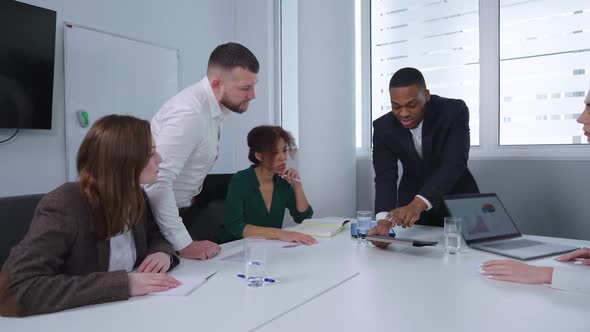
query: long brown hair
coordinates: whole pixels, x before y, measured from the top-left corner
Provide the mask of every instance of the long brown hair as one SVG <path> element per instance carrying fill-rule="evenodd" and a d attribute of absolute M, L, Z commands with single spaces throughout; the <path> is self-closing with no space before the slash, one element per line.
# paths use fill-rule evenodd
<path fill-rule="evenodd" d="M 123 232 L 126 226 L 130 229 L 133 225 L 142 215 L 145 209 L 143 191 L 139 181 L 141 172 L 148 163 L 151 156 L 152 146 L 152 139 L 149 122 L 131 116 L 117 115 L 108 115 L 97 120 L 87 133 L 78 151 L 77 158 L 77 168 L 80 180 L 79 184 L 92 210 L 92 219 L 99 239 L 108 239 Z"/>

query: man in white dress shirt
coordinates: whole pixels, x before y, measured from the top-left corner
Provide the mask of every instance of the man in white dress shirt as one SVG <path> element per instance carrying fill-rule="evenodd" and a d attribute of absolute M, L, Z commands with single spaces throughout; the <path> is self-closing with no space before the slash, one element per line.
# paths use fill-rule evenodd
<path fill-rule="evenodd" d="M 152 119 L 151 128 L 158 151 L 162 158 L 158 179 L 155 183 L 146 187 L 155 218 L 163 234 L 183 258 L 206 259 L 213 257 L 219 253 L 221 247 L 210 241 L 194 241 L 189 233 L 185 224 L 190 225 L 193 220 L 182 220 L 179 209 L 190 208 L 195 198 L 200 192 L 205 178 L 213 166 L 218 156 L 221 123 L 229 112 L 242 113 L 246 111 L 250 100 L 255 98 L 255 86 L 260 65 L 254 54 L 244 46 L 236 43 L 226 43 L 216 47 L 210 55 L 206 76 L 200 81 L 182 91 L 165 103 Z"/>

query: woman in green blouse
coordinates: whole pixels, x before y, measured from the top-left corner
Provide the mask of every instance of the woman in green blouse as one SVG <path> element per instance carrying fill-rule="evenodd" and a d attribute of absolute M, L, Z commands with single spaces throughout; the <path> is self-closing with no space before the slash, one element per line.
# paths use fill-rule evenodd
<path fill-rule="evenodd" d="M 294 139 L 289 133 L 279 126 L 259 126 L 254 128 L 249 132 L 247 140 L 250 151 L 248 157 L 253 165 L 247 169 L 237 172 L 232 178 L 227 192 L 224 222 L 224 233 L 220 237 L 220 243 L 245 237 L 260 236 L 269 239 L 277 239 L 282 241 L 306 244 L 312 244 L 316 242 L 314 238 L 305 234 L 281 229 L 285 210 L 287 208 L 297 224 L 313 215 L 313 211 L 306 198 L 298 172 L 294 169 L 286 166 L 288 156 L 293 154 L 295 147 Z"/>

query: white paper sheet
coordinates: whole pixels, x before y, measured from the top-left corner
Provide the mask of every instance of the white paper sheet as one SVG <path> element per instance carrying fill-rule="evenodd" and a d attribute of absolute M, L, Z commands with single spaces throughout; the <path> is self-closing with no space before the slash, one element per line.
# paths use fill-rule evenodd
<path fill-rule="evenodd" d="M 216 268 L 207 270 L 197 273 L 190 273 L 187 271 L 180 271 L 175 273 L 175 271 L 170 272 L 169 275 L 173 277 L 182 283 L 182 284 L 176 287 L 166 291 L 150 293 L 149 295 L 164 296 L 186 296 L 190 295 L 193 291 L 200 287 L 207 282 L 207 279 L 212 276 L 220 270 Z"/>

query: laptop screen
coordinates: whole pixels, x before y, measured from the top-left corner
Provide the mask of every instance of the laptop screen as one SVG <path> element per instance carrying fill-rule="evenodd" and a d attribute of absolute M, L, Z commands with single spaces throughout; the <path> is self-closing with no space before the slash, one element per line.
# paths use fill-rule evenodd
<path fill-rule="evenodd" d="M 509 235 L 516 235 L 520 234 L 501 202 L 495 194 L 480 194 L 478 195 L 454 196 L 445 197 L 444 201 L 451 216 L 456 217 L 460 217 L 463 219 L 462 232 L 465 241 L 479 240 Z"/>

